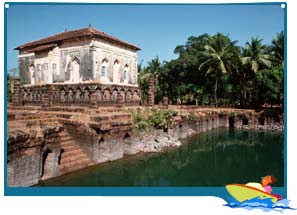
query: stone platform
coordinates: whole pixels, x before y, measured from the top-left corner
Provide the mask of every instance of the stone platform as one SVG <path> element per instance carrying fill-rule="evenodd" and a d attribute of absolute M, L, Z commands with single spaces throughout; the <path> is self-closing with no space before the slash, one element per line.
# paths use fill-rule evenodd
<path fill-rule="evenodd" d="M 156 152 L 168 147 L 175 147 L 180 145 L 179 140 L 193 134 L 220 127 L 232 127 L 244 129 L 273 130 L 283 131 L 283 116 L 282 112 L 273 115 L 266 111 L 257 112 L 253 110 L 201 108 L 193 106 L 162 106 L 146 107 L 140 106 L 118 107 L 102 107 L 94 108 L 78 106 L 50 106 L 44 107 L 35 105 L 27 106 L 8 106 L 8 129 L 7 152 L 8 186 L 30 186 L 36 184 L 40 181 L 55 177 L 97 164 L 122 158 L 125 154 L 130 155 L 140 152 Z M 146 132 L 135 134 L 133 130 L 133 122 L 132 111 L 148 112 L 156 108 L 174 110 L 176 114 L 173 119 L 172 126 L 167 130 L 155 130 L 150 133 Z"/>

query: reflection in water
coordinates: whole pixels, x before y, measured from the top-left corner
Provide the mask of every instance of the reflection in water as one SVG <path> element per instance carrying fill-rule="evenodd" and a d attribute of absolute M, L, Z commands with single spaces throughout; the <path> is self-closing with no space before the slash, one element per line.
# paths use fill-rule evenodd
<path fill-rule="evenodd" d="M 283 187 L 284 179 L 283 134 L 276 134 L 264 132 L 245 131 L 230 129 L 216 129 L 199 134 L 187 139 L 183 145 L 179 148 L 170 149 L 164 152 L 155 154 L 151 153 L 128 156 L 123 159 L 98 165 L 42 183 L 40 186 L 159 186 L 192 186 L 197 187 L 201 186 L 206 187 L 224 186 L 230 183 L 244 183 L 252 181 L 259 182 L 261 177 L 265 175 L 274 175 L 278 180 L 273 186 Z"/>

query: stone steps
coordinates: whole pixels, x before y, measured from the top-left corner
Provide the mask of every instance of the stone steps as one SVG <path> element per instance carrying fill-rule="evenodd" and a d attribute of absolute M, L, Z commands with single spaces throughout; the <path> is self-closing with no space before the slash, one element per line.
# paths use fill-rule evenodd
<path fill-rule="evenodd" d="M 69 142 L 75 141 L 70 137 L 62 137 L 61 135 L 61 146 L 67 145 L 68 141 Z"/>
<path fill-rule="evenodd" d="M 77 152 L 70 153 L 63 155 L 63 160 L 62 158 L 60 164 L 64 164 L 66 165 L 71 163 L 75 163 L 76 161 L 83 162 L 81 161 L 85 162 L 83 161 L 89 162 L 90 160 L 85 154 L 81 154 L 79 151 L 75 151 Z"/>
<path fill-rule="evenodd" d="M 61 175 L 73 172 L 77 170 L 79 170 L 87 167 L 93 165 L 92 163 L 81 162 L 77 162 L 75 163 L 71 163 L 66 165 L 66 164 L 61 167 L 60 168 L 60 173 Z"/>
<path fill-rule="evenodd" d="M 9 121 L 13 123 L 15 122 L 19 123 L 23 123 L 26 125 L 42 124 L 55 125 L 59 124 L 59 120 L 62 118 L 56 116 L 56 115 L 45 113 L 47 112 L 39 112 L 39 111 L 35 113 L 30 112 L 18 111 L 9 111 L 10 116 L 10 120 Z"/>
<path fill-rule="evenodd" d="M 28 120 L 32 119 L 45 118 L 55 118 L 55 116 L 53 115 L 45 114 L 41 114 L 38 113 L 34 114 L 28 114 L 20 115 L 16 115 L 16 118 L 13 120 Z"/>
<path fill-rule="evenodd" d="M 59 119 L 58 117 L 54 116 L 49 116 L 51 117 L 45 116 L 39 116 L 35 117 L 36 118 L 32 117 L 27 119 L 19 119 L 24 121 L 26 120 L 27 121 L 37 120 L 40 121 L 51 121 Z"/>
<path fill-rule="evenodd" d="M 61 148 L 64 150 L 61 156 L 60 167 L 60 173 L 61 175 L 75 171 L 89 166 L 94 165 L 94 164 L 87 154 L 84 151 L 69 134 L 67 131 L 64 131 L 60 134 L 61 138 Z"/>

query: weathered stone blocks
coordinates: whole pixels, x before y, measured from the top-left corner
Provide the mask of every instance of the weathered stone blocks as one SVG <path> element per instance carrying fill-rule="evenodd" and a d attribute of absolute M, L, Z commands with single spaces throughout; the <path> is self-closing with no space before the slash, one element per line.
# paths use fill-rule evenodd
<path fill-rule="evenodd" d="M 38 183 L 42 177 L 47 178 L 54 177 L 59 175 L 58 166 L 58 158 L 60 151 L 59 138 L 58 134 L 61 130 L 61 128 L 38 128 L 42 131 L 37 131 L 33 130 L 26 132 L 15 131 L 10 131 L 8 137 L 8 146 L 7 165 L 8 175 L 7 182 L 8 186 L 30 186 Z M 47 150 L 51 150 L 52 155 L 45 154 L 45 152 L 50 152 Z"/>
<path fill-rule="evenodd" d="M 111 106 L 119 104 L 120 105 L 139 105 L 140 101 L 140 91 L 138 87 L 134 86 L 127 86 L 108 84 L 103 84 L 92 82 L 90 83 L 66 84 L 50 84 L 27 86 L 21 86 L 17 83 L 15 83 L 15 90 L 13 94 L 13 101 L 15 105 L 42 105 L 46 106 L 53 105 L 70 105 L 89 106 L 93 107 L 100 106 Z M 113 92 L 118 92 L 116 94 Z"/>

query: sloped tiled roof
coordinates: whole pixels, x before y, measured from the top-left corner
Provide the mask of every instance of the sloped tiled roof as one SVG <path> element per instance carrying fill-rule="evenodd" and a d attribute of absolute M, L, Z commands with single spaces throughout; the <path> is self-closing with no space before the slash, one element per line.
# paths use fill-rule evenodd
<path fill-rule="evenodd" d="M 56 44 L 53 43 L 53 44 L 44 45 L 38 46 L 34 48 L 30 49 L 30 52 L 36 52 L 40 51 L 47 50 L 54 48 L 58 45 Z"/>
<path fill-rule="evenodd" d="M 51 36 L 38 40 L 21 45 L 14 49 L 19 50 L 27 48 L 32 48 L 37 46 L 53 44 L 54 43 L 73 38 L 82 37 L 87 36 L 92 37 L 92 36 L 107 40 L 136 50 L 140 50 L 140 48 L 132 44 L 123 41 L 117 38 L 95 29 L 91 27 L 87 27 L 89 28 L 78 29 L 78 30 L 67 31 Z"/>

